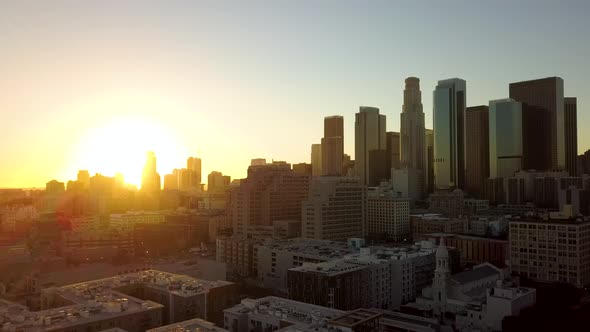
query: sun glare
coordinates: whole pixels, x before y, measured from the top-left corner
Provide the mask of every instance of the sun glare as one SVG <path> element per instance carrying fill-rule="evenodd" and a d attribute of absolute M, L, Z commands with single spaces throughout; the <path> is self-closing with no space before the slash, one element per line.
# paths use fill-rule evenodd
<path fill-rule="evenodd" d="M 111 177 L 117 173 L 122 173 L 127 183 L 139 186 L 141 182 L 141 174 L 146 158 L 146 151 L 155 151 L 157 159 L 158 170 L 163 177 L 163 172 L 169 172 L 174 168 L 181 168 L 188 155 L 184 148 L 172 131 L 155 122 L 140 118 L 120 118 L 106 122 L 89 131 L 85 137 L 80 140 L 75 157 L 78 165 L 89 170 L 91 174 L 100 173 Z"/>

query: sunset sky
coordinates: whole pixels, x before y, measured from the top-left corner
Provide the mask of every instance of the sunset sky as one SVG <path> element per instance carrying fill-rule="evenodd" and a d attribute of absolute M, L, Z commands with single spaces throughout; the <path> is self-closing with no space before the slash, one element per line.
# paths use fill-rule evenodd
<path fill-rule="evenodd" d="M 345 152 L 354 156 L 354 115 L 360 105 L 377 106 L 387 117 L 387 131 L 398 131 L 404 81 L 407 76 L 420 77 L 427 128 L 432 125 L 432 92 L 438 80 L 457 76 L 467 81 L 467 105 L 488 104 L 488 100 L 508 97 L 508 83 L 556 75 L 565 79 L 565 95 L 578 97 L 579 153 L 589 149 L 590 99 L 590 1 L 317 1 L 197 1 L 86 1 L 0 0 L 0 187 L 41 186 L 53 178 L 63 181 L 74 179 L 79 168 L 110 175 L 120 170 L 130 182 L 137 184 L 147 149 L 155 151 L 161 176 L 185 165 L 186 157 L 197 156 L 203 159 L 203 179 L 213 169 L 236 178 L 244 177 L 251 158 L 259 157 L 292 162 L 309 162 L 310 145 L 321 140 L 324 116 L 339 114 L 345 117 Z"/>

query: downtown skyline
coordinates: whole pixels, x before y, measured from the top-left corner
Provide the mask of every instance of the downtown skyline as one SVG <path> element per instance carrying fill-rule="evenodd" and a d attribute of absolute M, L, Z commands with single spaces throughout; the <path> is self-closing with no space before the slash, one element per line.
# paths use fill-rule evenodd
<path fill-rule="evenodd" d="M 453 39 L 440 37 L 435 29 L 452 10 L 440 7 L 435 14 L 418 4 L 402 9 L 395 3 L 378 2 L 368 7 L 349 2 L 333 15 L 330 1 L 317 6 L 270 6 L 233 4 L 234 11 L 225 11 L 230 4 L 193 4 L 187 9 L 174 2 L 168 6 L 103 3 L 86 6 L 9 2 L 1 6 L 0 23 L 8 33 L 0 35 L 0 52 L 6 56 L 0 66 L 0 127 L 6 144 L 0 144 L 0 187 L 40 187 L 50 179 L 69 180 L 81 169 L 112 176 L 118 170 L 135 185 L 140 177 L 146 151 L 153 150 L 158 157 L 158 172 L 163 175 L 183 166 L 187 156 L 195 155 L 203 159 L 203 175 L 217 170 L 236 178 L 244 178 L 251 158 L 261 157 L 294 163 L 309 162 L 309 145 L 321 141 L 324 116 L 339 115 L 344 117 L 344 153 L 354 156 L 354 115 L 361 105 L 377 107 L 387 118 L 387 131 L 399 131 L 405 77 L 419 77 L 426 128 L 432 128 L 432 93 L 438 80 L 457 77 L 467 80 L 467 106 L 487 105 L 489 101 L 507 97 L 509 83 L 557 75 L 565 80 L 565 95 L 578 97 L 578 154 L 590 149 L 590 134 L 583 130 L 583 123 L 588 123 L 589 70 L 584 60 L 590 53 L 582 38 L 589 33 L 583 14 L 589 5 L 583 3 L 564 5 L 546 3 L 531 12 L 523 1 L 506 13 L 502 3 L 489 4 L 489 9 L 457 1 L 465 20 L 452 26 L 470 47 L 450 61 L 453 52 L 443 47 Z M 485 10 L 491 14 L 513 15 L 521 20 L 500 27 L 474 14 Z M 526 24 L 549 16 L 564 24 L 543 23 L 537 26 L 544 40 Z M 255 23 L 246 32 L 238 28 L 249 18 L 268 19 L 268 23 Z M 481 23 L 480 38 L 469 32 L 469 25 Z M 303 18 L 312 28 L 299 27 L 296 17 Z M 59 22 L 66 13 L 78 18 Z M 404 15 L 423 18 L 418 24 Z M 252 48 L 253 43 L 265 45 L 260 49 Z M 130 136 L 143 142 L 128 142 Z M 563 51 L 555 62 L 557 49 Z M 136 17 L 127 15 L 137 9 Z M 116 7 L 122 14 L 112 14 Z"/>

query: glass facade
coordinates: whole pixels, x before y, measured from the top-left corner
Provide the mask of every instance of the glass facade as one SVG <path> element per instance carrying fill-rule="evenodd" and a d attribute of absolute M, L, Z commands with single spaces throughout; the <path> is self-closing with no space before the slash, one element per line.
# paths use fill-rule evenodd
<path fill-rule="evenodd" d="M 439 81 L 434 93 L 434 175 L 435 189 L 464 188 L 465 155 L 464 151 L 465 147 L 465 133 L 466 83 L 464 80 L 455 78 L 447 80 Z"/>
<path fill-rule="evenodd" d="M 521 103 L 512 99 L 504 99 L 500 100 L 490 101 L 489 108 L 489 135 L 490 177 L 494 178 L 499 177 L 512 177 L 515 173 L 523 168 L 523 112 Z"/>

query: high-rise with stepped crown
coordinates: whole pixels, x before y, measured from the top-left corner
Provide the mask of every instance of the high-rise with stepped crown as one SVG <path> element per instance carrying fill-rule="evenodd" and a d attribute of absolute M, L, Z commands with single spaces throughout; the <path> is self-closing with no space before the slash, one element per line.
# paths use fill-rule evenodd
<path fill-rule="evenodd" d="M 417 170 L 416 174 L 418 178 L 415 182 L 419 187 L 414 189 L 421 194 L 424 190 L 425 160 L 426 156 L 425 147 L 425 118 L 421 99 L 420 82 L 418 78 L 414 77 L 408 77 L 405 81 L 404 98 L 404 102 L 402 107 L 400 135 L 401 155 L 401 168 L 406 169 L 413 169 Z"/>

